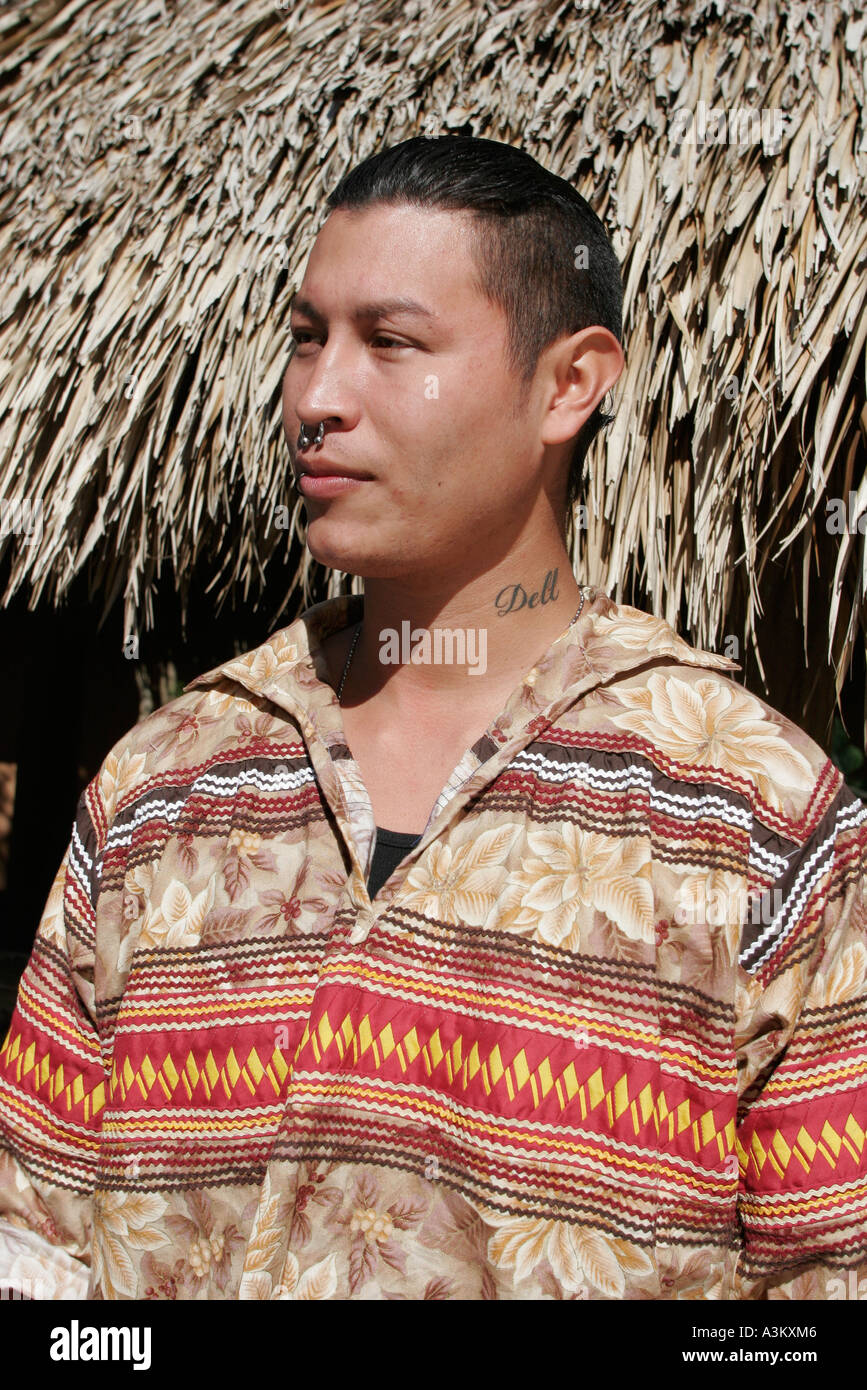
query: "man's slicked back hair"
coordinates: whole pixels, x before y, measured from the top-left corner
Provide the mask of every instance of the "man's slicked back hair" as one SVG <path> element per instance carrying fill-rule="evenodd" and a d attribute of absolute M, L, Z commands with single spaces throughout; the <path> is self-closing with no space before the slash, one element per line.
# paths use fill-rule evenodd
<path fill-rule="evenodd" d="M 480 292 L 503 309 L 508 322 L 508 360 L 526 390 L 534 376 L 541 352 L 557 339 L 597 324 L 607 329 L 621 342 L 623 290 L 619 264 L 602 223 L 585 199 L 568 182 L 545 169 L 527 152 L 495 140 L 448 134 L 440 137 L 414 137 L 375 153 L 346 173 L 326 200 L 329 211 L 360 208 L 378 203 L 414 205 L 471 214 L 474 225 L 473 251 Z M 612 418 L 597 407 L 578 433 L 569 471 L 567 503 L 578 499 L 583 459 L 594 437 Z"/>

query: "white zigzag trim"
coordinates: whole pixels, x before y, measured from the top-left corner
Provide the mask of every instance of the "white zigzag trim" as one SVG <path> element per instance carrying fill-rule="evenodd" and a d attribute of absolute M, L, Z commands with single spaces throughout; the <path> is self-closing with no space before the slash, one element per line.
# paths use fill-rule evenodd
<path fill-rule="evenodd" d="M 75 857 L 86 866 L 88 873 L 93 869 L 93 859 L 88 855 L 80 836 L 76 825 L 73 825 L 71 839 L 72 852 Z"/>
<path fill-rule="evenodd" d="M 825 856 L 841 831 L 867 822 L 867 807 L 860 801 L 840 808 L 836 817 L 833 831 L 804 864 L 793 886 L 792 895 L 774 920 L 740 957 L 741 963 L 746 968 L 745 961 L 762 947 L 766 939 L 770 941 L 767 948 L 751 967 L 753 971 L 759 968 L 791 931 L 795 921 L 811 891 L 827 864 L 822 862 L 813 874 L 809 877 L 814 865 Z M 786 926 L 782 925 L 788 913 L 793 919 Z"/>
<path fill-rule="evenodd" d="M 293 790 L 314 780 L 314 773 L 311 767 L 292 774 L 286 771 L 271 774 L 254 769 L 222 778 L 213 773 L 206 773 L 197 778 L 178 801 L 170 802 L 150 796 L 136 807 L 130 820 L 121 827 L 111 826 L 107 842 L 113 847 L 129 844 L 133 833 L 150 820 L 161 816 L 172 824 L 181 816 L 191 795 L 204 791 L 228 797 L 233 796 L 242 785 L 252 783 L 259 789 Z"/>
<path fill-rule="evenodd" d="M 751 967 L 753 971 L 759 968 L 792 931 L 813 888 L 827 868 L 828 849 L 833 846 L 836 835 L 836 830 L 823 843 L 803 866 L 793 886 L 792 894 L 774 919 L 759 936 L 740 956 L 741 964 L 747 969 L 745 962 L 768 942 L 767 947 Z"/>

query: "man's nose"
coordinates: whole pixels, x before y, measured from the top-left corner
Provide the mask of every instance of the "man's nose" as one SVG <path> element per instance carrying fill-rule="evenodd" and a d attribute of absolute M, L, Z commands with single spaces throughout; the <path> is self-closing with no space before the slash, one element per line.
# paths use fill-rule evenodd
<path fill-rule="evenodd" d="M 295 412 L 301 422 L 315 429 L 319 421 L 328 420 L 345 426 L 353 423 L 358 411 L 358 395 L 357 374 L 359 365 L 357 357 L 348 345 L 330 339 L 321 348 L 308 368 L 301 392 L 295 402 Z"/>

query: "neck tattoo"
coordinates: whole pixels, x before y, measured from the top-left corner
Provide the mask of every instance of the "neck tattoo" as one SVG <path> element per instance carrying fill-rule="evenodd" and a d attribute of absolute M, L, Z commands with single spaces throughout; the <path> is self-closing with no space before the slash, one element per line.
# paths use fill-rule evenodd
<path fill-rule="evenodd" d="M 356 627 L 352 642 L 347 656 L 337 690 L 337 702 L 341 703 L 343 691 L 351 664 L 360 636 L 363 623 L 359 622 Z M 576 623 L 582 612 L 585 602 L 585 595 L 581 589 L 579 605 L 568 626 L 570 628 Z"/>

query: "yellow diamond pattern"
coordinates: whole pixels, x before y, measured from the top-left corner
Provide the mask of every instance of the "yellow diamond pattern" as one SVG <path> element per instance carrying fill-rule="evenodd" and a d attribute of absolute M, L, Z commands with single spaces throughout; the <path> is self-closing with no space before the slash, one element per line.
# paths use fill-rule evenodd
<path fill-rule="evenodd" d="M 582 1120 L 601 1105 L 611 1128 L 627 1111 L 636 1137 L 645 1125 L 652 1123 L 658 1135 L 669 1140 L 689 1130 L 697 1153 L 714 1143 L 721 1163 L 735 1147 L 735 1122 L 731 1119 L 720 1129 L 711 1110 L 697 1112 L 688 1098 L 671 1110 L 663 1089 L 655 1096 L 649 1082 L 636 1095 L 630 1094 L 630 1074 L 624 1071 L 612 1086 L 606 1086 L 601 1067 L 581 1082 L 571 1060 L 559 1076 L 553 1074 L 550 1057 L 544 1057 L 533 1070 L 522 1047 L 507 1065 L 496 1043 L 483 1058 L 476 1038 L 467 1052 L 467 1042 L 459 1035 L 449 1049 L 445 1049 L 438 1027 L 422 1042 L 415 1025 L 398 1041 L 390 1022 L 375 1036 L 369 1014 L 355 1024 L 348 1013 L 336 1025 L 325 1013 L 312 1031 L 306 1027 L 294 1056 L 299 1057 L 309 1040 L 317 1062 L 321 1062 L 333 1045 L 343 1066 L 353 1066 L 363 1058 L 372 1058 L 377 1069 L 393 1054 L 405 1075 L 420 1056 L 426 1075 L 431 1076 L 441 1068 L 450 1085 L 459 1085 L 465 1090 L 479 1077 L 487 1096 L 501 1083 L 511 1101 L 527 1087 L 536 1107 L 553 1089 L 563 1111 L 577 1098 Z"/>
<path fill-rule="evenodd" d="M 750 1166 L 758 1178 L 767 1164 L 782 1178 L 793 1163 L 797 1163 L 805 1173 L 809 1173 L 819 1155 L 834 1170 L 844 1150 L 855 1162 L 860 1162 L 867 1138 L 867 1134 L 850 1112 L 840 1132 L 827 1120 L 823 1121 L 817 1137 L 813 1137 L 803 1124 L 792 1143 L 791 1133 L 788 1138 L 776 1129 L 764 1145 L 754 1133 L 748 1150 L 738 1140 L 736 1145 L 741 1171 L 746 1173 Z"/>
<path fill-rule="evenodd" d="M 69 1112 L 81 1105 L 85 1124 L 104 1108 L 106 1102 L 105 1085 L 101 1080 L 90 1092 L 86 1092 L 83 1077 L 80 1073 L 67 1080 L 62 1063 L 54 1065 L 48 1051 L 37 1060 L 34 1041 L 22 1052 L 20 1034 L 13 1038 L 10 1033 L 0 1053 L 0 1063 L 18 1083 L 33 1072 L 33 1083 L 36 1093 L 44 1092 L 51 1103 Z"/>
<path fill-rule="evenodd" d="M 859 1162 L 867 1142 L 867 1133 L 851 1113 L 839 1131 L 825 1118 L 814 1136 L 802 1125 L 795 1136 L 777 1131 L 763 1141 L 754 1132 L 747 1150 L 736 1137 L 733 1119 L 719 1129 L 712 1110 L 699 1112 L 689 1098 L 670 1107 L 663 1088 L 656 1095 L 648 1081 L 637 1094 L 631 1094 L 628 1070 L 607 1087 L 600 1067 L 581 1081 L 571 1060 L 558 1076 L 546 1056 L 532 1069 L 523 1048 L 506 1064 L 497 1043 L 484 1057 L 475 1038 L 467 1051 L 467 1040 L 460 1036 L 446 1049 L 437 1027 L 423 1042 L 415 1026 L 398 1040 L 389 1022 L 376 1035 L 368 1013 L 356 1024 L 347 1013 L 335 1027 L 326 1012 L 311 1031 L 308 1021 L 294 1055 L 296 1059 L 309 1042 L 318 1063 L 333 1049 L 336 1060 L 348 1069 L 366 1057 L 378 1069 L 393 1055 L 404 1074 L 420 1059 L 428 1077 L 441 1068 L 449 1083 L 465 1090 L 479 1078 L 487 1096 L 501 1083 L 511 1101 L 528 1087 L 535 1107 L 553 1090 L 563 1111 L 577 1100 L 582 1121 L 601 1106 L 610 1128 L 628 1112 L 636 1137 L 650 1123 L 660 1138 L 671 1140 L 689 1130 L 696 1155 L 714 1143 L 721 1163 L 734 1150 L 744 1173 L 751 1166 L 759 1177 L 768 1164 L 781 1179 L 793 1163 L 808 1174 L 819 1155 L 833 1170 L 844 1153 Z M 110 1098 L 147 1100 L 156 1087 L 160 1098 L 190 1100 L 199 1085 L 208 1100 L 215 1094 L 230 1100 L 239 1087 L 252 1096 L 265 1078 L 277 1098 L 282 1094 L 292 1063 L 276 1045 L 267 1059 L 253 1046 L 242 1059 L 232 1048 L 219 1068 L 211 1051 L 197 1060 L 191 1051 L 180 1057 L 165 1056 L 158 1068 L 146 1053 L 135 1071 L 128 1057 L 113 1066 L 109 1084 Z M 85 1122 L 101 1111 L 107 1100 L 102 1081 L 87 1094 L 82 1073 L 66 1077 L 63 1064 L 54 1064 L 48 1052 L 37 1058 L 33 1041 L 22 1051 L 21 1036 L 9 1036 L 0 1052 L 0 1061 L 18 1082 L 32 1073 L 34 1087 L 70 1110 L 82 1104 Z"/>
<path fill-rule="evenodd" d="M 317 1062 L 321 1062 L 333 1047 L 341 1064 L 351 1067 L 368 1055 L 377 1069 L 393 1054 L 405 1074 L 420 1056 L 428 1077 L 442 1068 L 450 1084 L 466 1090 L 478 1076 L 487 1096 L 502 1082 L 510 1101 L 528 1087 L 535 1107 L 553 1089 L 562 1110 L 577 1100 L 582 1120 L 601 1105 L 610 1127 L 628 1110 L 635 1136 L 650 1122 L 659 1136 L 672 1138 L 691 1128 L 696 1153 L 715 1141 L 721 1162 L 734 1145 L 734 1123 L 718 1130 L 711 1110 L 692 1117 L 689 1099 L 670 1110 L 663 1090 L 655 1097 L 648 1082 L 637 1096 L 631 1096 L 628 1071 L 607 1088 L 600 1067 L 582 1082 L 571 1060 L 559 1076 L 554 1075 L 548 1056 L 532 1069 L 522 1047 L 507 1065 L 496 1043 L 483 1058 L 476 1038 L 468 1052 L 460 1035 L 447 1050 L 436 1028 L 423 1043 L 414 1026 L 398 1041 L 390 1022 L 374 1036 L 370 1016 L 365 1014 L 356 1025 L 347 1013 L 335 1028 L 326 1012 L 311 1031 L 308 1021 L 295 1053 L 296 1059 L 309 1042 Z M 242 1061 L 232 1048 L 219 1068 L 211 1051 L 197 1060 L 191 1051 L 175 1058 L 168 1054 L 157 1067 L 146 1053 L 135 1071 L 128 1057 L 113 1066 L 109 1086 L 110 1099 L 147 1101 L 156 1086 L 160 1099 L 171 1100 L 179 1091 L 183 1101 L 190 1101 L 199 1085 L 208 1101 L 213 1097 L 231 1099 L 239 1087 L 252 1096 L 265 1077 L 277 1098 L 282 1092 L 292 1065 L 276 1045 L 266 1061 L 253 1046 Z M 84 1100 L 87 1119 L 105 1105 L 105 1089 L 102 1083 L 86 1098 L 81 1075 L 66 1081 L 62 1064 L 53 1067 L 48 1054 L 37 1062 L 32 1042 L 22 1056 L 20 1037 L 8 1040 L 0 1056 L 13 1065 L 18 1079 L 36 1070 L 37 1088 L 45 1087 L 51 1100 L 62 1092 L 68 1109 Z M 828 1126 L 821 1139 L 822 1152 L 863 1147 L 864 1134 L 853 1120 L 842 1137 Z M 800 1139 L 793 1152 L 798 1159 L 806 1150 Z M 764 1162 L 765 1154 L 759 1145 L 758 1162 Z"/>

